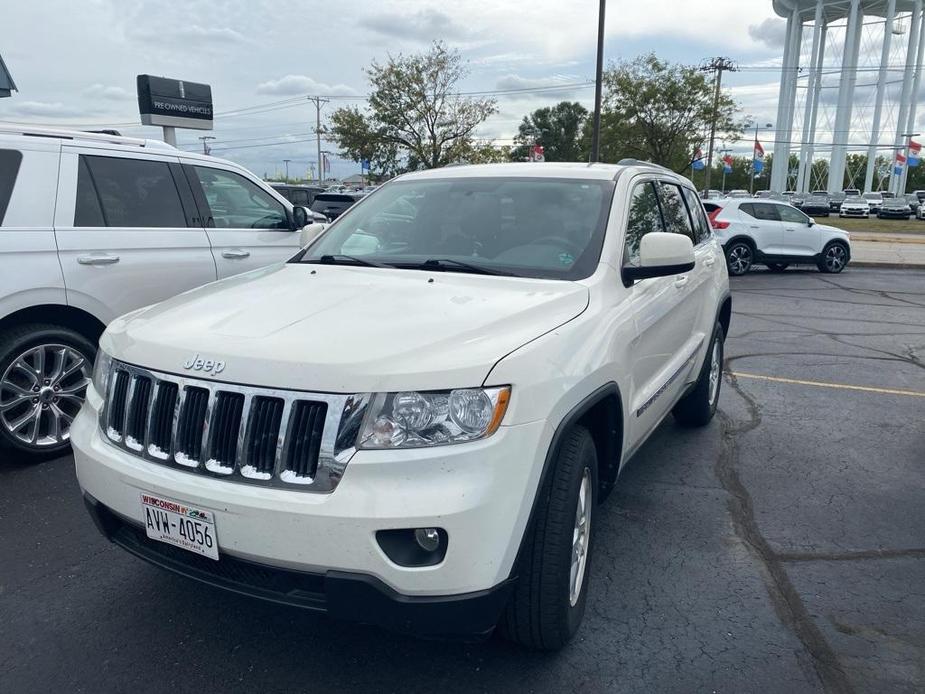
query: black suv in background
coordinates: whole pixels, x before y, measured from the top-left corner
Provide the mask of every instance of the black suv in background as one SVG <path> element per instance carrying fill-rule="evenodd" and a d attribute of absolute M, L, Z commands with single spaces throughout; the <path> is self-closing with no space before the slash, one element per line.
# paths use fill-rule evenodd
<path fill-rule="evenodd" d="M 321 193 L 316 195 L 310 209 L 314 212 L 319 213 L 323 215 L 332 221 L 339 216 L 356 202 L 359 197 L 354 195 L 345 193 Z"/>
<path fill-rule="evenodd" d="M 268 184 L 294 205 L 309 207 L 312 205 L 316 196 L 325 191 L 323 187 L 297 184 L 271 183 Z"/>

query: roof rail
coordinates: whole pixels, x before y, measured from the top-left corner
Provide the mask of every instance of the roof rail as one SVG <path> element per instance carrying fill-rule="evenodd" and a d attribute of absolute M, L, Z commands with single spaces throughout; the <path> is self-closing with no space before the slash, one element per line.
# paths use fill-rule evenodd
<path fill-rule="evenodd" d="M 631 158 L 624 158 L 619 161 L 617 165 L 630 166 L 643 166 L 675 173 L 675 172 L 668 168 L 648 161 Z"/>
<path fill-rule="evenodd" d="M 83 131 L 22 124 L 0 123 L 0 134 L 17 134 L 26 136 L 73 140 L 82 141 L 101 142 L 154 149 L 161 149 L 176 150 L 170 144 L 157 140 L 124 136 L 115 131 Z"/>

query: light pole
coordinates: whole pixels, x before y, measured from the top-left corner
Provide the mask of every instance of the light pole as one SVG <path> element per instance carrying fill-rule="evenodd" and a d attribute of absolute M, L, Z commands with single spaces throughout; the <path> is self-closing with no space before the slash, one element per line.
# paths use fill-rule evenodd
<path fill-rule="evenodd" d="M 289 164 L 291 160 L 289 159 L 284 159 L 286 183 L 290 182 L 289 181 Z"/>
<path fill-rule="evenodd" d="M 595 90 L 595 101 L 593 119 L 592 140 L 590 158 L 591 164 L 600 161 L 600 138 L 603 64 L 604 38 L 606 0 L 600 0 L 599 7 L 598 35 Z"/>
<path fill-rule="evenodd" d="M 755 127 L 755 136 L 753 146 L 753 151 L 751 172 L 749 190 L 750 194 L 754 194 L 754 182 L 756 175 L 755 167 L 756 159 L 756 152 L 758 144 L 758 138 L 759 126 L 756 120 Z M 767 122 L 764 127 L 769 128 L 774 128 L 773 124 Z"/>

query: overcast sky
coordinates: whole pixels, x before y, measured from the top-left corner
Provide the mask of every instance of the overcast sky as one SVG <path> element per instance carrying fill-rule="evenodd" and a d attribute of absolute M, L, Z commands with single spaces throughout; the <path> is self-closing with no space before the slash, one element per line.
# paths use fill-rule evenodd
<path fill-rule="evenodd" d="M 528 89 L 587 82 L 593 79 L 598 1 L 592 0 L 533 0 L 527 3 L 502 0 L 375 0 L 282 2 L 266 0 L 3 0 L 0 51 L 21 91 L 0 102 L 0 120 L 87 126 L 113 125 L 126 134 L 160 137 L 159 129 L 138 126 L 135 75 L 147 73 L 212 84 L 216 115 L 214 154 L 241 162 L 260 176 L 282 170 L 282 159 L 291 159 L 290 173 L 303 173 L 314 160 L 314 107 L 301 97 L 314 93 L 340 97 L 325 106 L 325 114 L 368 90 L 362 70 L 372 59 L 385 60 L 390 53 L 424 51 L 432 40 L 441 39 L 460 50 L 472 71 L 463 87 L 467 91 Z M 608 4 L 606 60 L 629 59 L 651 50 L 670 60 L 696 64 L 713 55 L 727 55 L 748 66 L 768 66 L 727 76 L 744 111 L 764 123 L 775 119 L 784 23 L 773 15 L 770 0 L 610 0 Z M 569 98 L 591 106 L 593 86 L 498 95 L 499 113 L 479 130 L 479 136 L 508 144 L 522 116 L 535 108 Z M 180 147 L 198 147 L 200 131 L 178 131 Z M 333 174 L 342 177 L 359 171 L 354 163 L 335 160 Z M 261 111 L 251 107 L 273 103 Z"/>

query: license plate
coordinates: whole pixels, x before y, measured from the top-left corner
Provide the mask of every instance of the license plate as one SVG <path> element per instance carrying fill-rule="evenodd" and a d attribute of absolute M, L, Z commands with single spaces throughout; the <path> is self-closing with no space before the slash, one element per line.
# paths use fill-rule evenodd
<path fill-rule="evenodd" d="M 182 503 L 148 494 L 142 493 L 141 498 L 143 517 L 148 538 L 169 544 L 215 560 L 219 559 L 214 515 L 210 512 L 192 507 Z"/>

